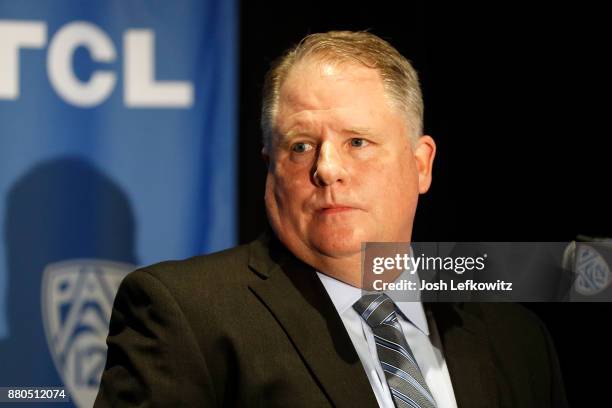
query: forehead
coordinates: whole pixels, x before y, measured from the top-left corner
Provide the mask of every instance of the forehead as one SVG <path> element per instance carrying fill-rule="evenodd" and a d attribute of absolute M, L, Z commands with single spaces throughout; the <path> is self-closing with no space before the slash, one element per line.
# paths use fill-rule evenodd
<path fill-rule="evenodd" d="M 377 69 L 369 68 L 356 62 L 342 61 L 327 61 L 310 58 L 296 63 L 288 72 L 279 90 L 279 97 L 285 102 L 292 102 L 297 99 L 302 100 L 317 94 L 319 99 L 323 99 L 328 94 L 332 94 L 342 88 L 346 92 L 355 91 L 377 93 L 384 96 L 384 88 L 382 79 Z M 333 92 L 329 89 L 333 85 Z"/>
<path fill-rule="evenodd" d="M 322 117 L 328 115 L 345 116 L 350 115 L 352 121 L 359 117 L 364 120 L 375 119 L 385 115 L 391 114 L 391 110 L 395 111 L 385 91 L 382 79 L 378 71 L 355 62 L 332 62 L 312 60 L 300 61 L 290 69 L 279 90 L 279 96 L 277 108 L 277 125 L 282 128 L 287 120 L 297 115 L 303 117 Z"/>

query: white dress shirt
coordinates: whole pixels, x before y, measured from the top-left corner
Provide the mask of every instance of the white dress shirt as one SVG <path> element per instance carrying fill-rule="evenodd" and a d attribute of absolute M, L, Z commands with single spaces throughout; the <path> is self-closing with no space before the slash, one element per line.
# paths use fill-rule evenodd
<path fill-rule="evenodd" d="M 400 301 L 395 302 L 400 311 L 398 319 L 407 342 L 415 357 L 438 408 L 457 408 L 450 377 L 442 351 L 440 339 L 433 318 L 430 314 L 426 316 L 421 302 L 404 302 Z M 395 407 L 385 376 L 378 358 L 373 334 L 371 329 L 352 307 L 355 302 L 359 300 L 362 295 L 361 289 L 349 285 L 318 272 L 317 273 L 332 301 L 347 331 L 361 361 L 380 407 L 387 408 Z M 398 297 L 391 292 L 386 292 L 393 299 Z"/>

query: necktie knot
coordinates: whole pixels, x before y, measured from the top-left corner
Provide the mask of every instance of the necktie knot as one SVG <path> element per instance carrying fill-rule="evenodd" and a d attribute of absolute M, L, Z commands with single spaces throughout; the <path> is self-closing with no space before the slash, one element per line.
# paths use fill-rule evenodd
<path fill-rule="evenodd" d="M 352 306 L 357 312 L 366 322 L 370 327 L 375 328 L 386 322 L 392 321 L 396 319 L 395 304 L 386 294 L 365 294 Z"/>

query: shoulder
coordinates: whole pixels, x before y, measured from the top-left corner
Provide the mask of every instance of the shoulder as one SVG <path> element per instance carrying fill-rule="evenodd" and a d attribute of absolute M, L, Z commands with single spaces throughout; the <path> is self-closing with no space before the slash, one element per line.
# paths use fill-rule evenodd
<path fill-rule="evenodd" d="M 553 381 L 559 376 L 557 355 L 550 335 L 544 324 L 539 317 L 522 305 L 514 303 L 474 303 L 465 305 L 467 310 L 478 316 L 484 327 L 484 333 L 494 357 L 500 367 L 504 367 L 507 372 L 521 372 L 528 376 L 532 383 L 537 383 L 546 389 L 550 387 L 549 381 Z"/>
<path fill-rule="evenodd" d="M 151 275 L 162 281 L 174 281 L 178 279 L 184 279 L 190 281 L 211 279 L 217 281 L 234 281 L 244 279 L 248 268 L 250 249 L 250 244 L 246 244 L 207 255 L 202 255 L 193 257 L 183 260 L 177 260 L 165 261 L 142 268 L 142 271 Z"/>
<path fill-rule="evenodd" d="M 507 302 L 509 303 L 464 303 L 457 306 L 461 311 L 463 316 L 472 316 L 479 324 L 471 326 L 487 339 L 493 351 L 497 351 L 506 356 L 513 356 L 521 354 L 527 357 L 531 356 L 535 359 L 539 360 L 548 355 L 550 346 L 550 337 L 546 328 L 540 318 L 521 304 Z"/>
<path fill-rule="evenodd" d="M 471 303 L 462 305 L 465 310 L 478 316 L 486 323 L 488 327 L 494 330 L 506 330 L 510 328 L 521 327 L 528 329 L 539 329 L 543 324 L 536 315 L 521 304 L 508 302 L 506 303 L 498 302 L 500 303 Z"/>
<path fill-rule="evenodd" d="M 199 296 L 210 296 L 220 292 L 231 293 L 226 287 L 246 286 L 255 276 L 249 267 L 250 244 L 246 244 L 212 254 L 197 256 L 182 260 L 174 260 L 166 261 L 140 268 L 130 273 L 122 282 L 120 290 L 129 290 L 129 288 L 137 288 L 147 291 L 163 291 L 175 298 L 184 299 Z"/>
<path fill-rule="evenodd" d="M 555 358 L 554 348 L 547 330 L 541 320 L 532 312 L 520 304 L 512 303 L 467 303 L 433 305 L 436 323 L 443 334 L 450 334 L 449 338 L 456 339 L 452 334 L 458 331 L 468 334 L 470 338 L 476 339 L 487 345 L 488 350 L 499 364 L 515 371 L 519 366 L 530 371 L 534 369 L 538 370 L 548 366 L 551 360 Z"/>
<path fill-rule="evenodd" d="M 489 335 L 492 341 L 503 342 L 510 342 L 522 344 L 525 346 L 533 345 L 533 341 L 545 341 L 548 334 L 545 327 L 540 318 L 521 304 L 513 303 L 472 303 L 465 305 L 465 309 L 470 312 L 479 317 L 484 324 Z"/>
<path fill-rule="evenodd" d="M 513 402 L 512 406 L 543 406 L 563 407 L 567 406 L 562 377 L 555 348 L 547 329 L 541 320 L 532 312 L 522 305 L 514 303 L 468 303 L 432 305 L 432 310 L 445 347 L 446 357 L 456 362 L 474 359 L 480 359 L 484 367 L 490 366 L 489 375 L 495 375 L 495 382 L 504 396 Z"/>

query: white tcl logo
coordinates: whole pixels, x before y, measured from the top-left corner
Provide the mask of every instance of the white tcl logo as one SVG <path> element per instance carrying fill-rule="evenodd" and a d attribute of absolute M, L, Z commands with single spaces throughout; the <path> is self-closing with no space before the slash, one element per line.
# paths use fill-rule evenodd
<path fill-rule="evenodd" d="M 86 47 L 93 61 L 103 63 L 114 62 L 117 56 L 115 46 L 107 34 L 95 25 L 84 21 L 75 21 L 61 27 L 52 38 L 49 44 L 47 59 L 47 73 L 52 87 L 67 102 L 78 107 L 93 107 L 105 101 L 113 91 L 117 78 L 116 73 L 108 70 L 95 70 L 87 82 L 81 81 L 75 74 L 72 64 L 74 51 L 79 47 Z M 193 103 L 193 84 L 188 81 L 156 81 L 154 69 L 155 60 L 154 31 L 146 29 L 127 29 L 123 36 L 123 48 L 124 52 L 123 69 L 124 80 L 123 95 L 125 106 L 135 108 L 160 108 L 164 107 L 189 108 Z M 47 25 L 42 21 L 0 20 L 0 100 L 15 100 L 19 98 L 20 90 L 19 72 L 20 67 L 19 50 L 25 48 L 43 48 L 47 42 Z"/>

